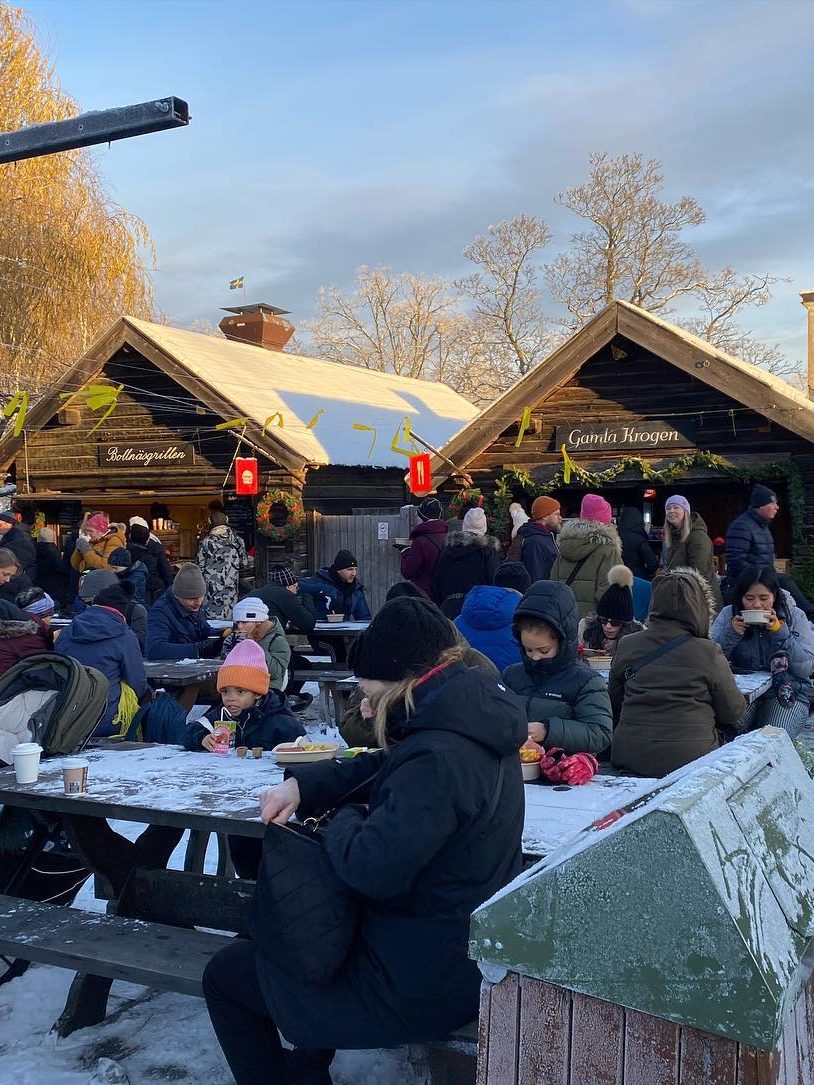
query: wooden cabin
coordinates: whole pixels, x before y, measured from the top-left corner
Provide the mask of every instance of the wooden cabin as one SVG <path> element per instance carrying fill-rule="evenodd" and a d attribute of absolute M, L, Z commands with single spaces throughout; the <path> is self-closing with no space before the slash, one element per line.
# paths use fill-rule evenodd
<path fill-rule="evenodd" d="M 407 501 L 404 425 L 437 448 L 477 412 L 471 404 L 446 386 L 290 354 L 265 341 L 262 327 L 255 342 L 237 341 L 122 317 L 74 364 L 67 366 L 43 398 L 30 408 L 17 438 L 9 421 L 0 443 L 0 464 L 11 471 L 17 487 L 16 505 L 31 516 L 42 512 L 47 523 L 64 532 L 78 524 L 84 510 L 104 509 L 114 521 L 126 522 L 133 514 L 145 517 L 176 559 L 193 558 L 211 499 L 222 498 L 232 526 L 267 558 L 291 555 L 307 566 L 307 515 L 291 537 L 270 540 L 256 531 L 255 508 L 266 491 L 275 490 L 300 499 L 307 513 L 344 514 L 371 509 L 396 511 Z M 258 497 L 236 496 L 235 455 L 258 458 L 260 489 Z M 245 319 L 271 323 L 271 306 L 247 306 Z M 272 523 L 283 525 L 289 515 L 284 503 L 274 503 Z M 223 323 L 243 325 L 243 309 Z"/>
<path fill-rule="evenodd" d="M 614 302 L 457 433 L 433 460 L 433 479 L 449 496 L 470 485 L 481 491 L 496 516 L 493 531 L 508 532 L 507 503 L 514 498 L 528 509 L 535 494 L 549 491 L 561 501 L 564 516 L 576 515 L 585 492 L 601 492 L 617 512 L 625 505 L 637 506 L 655 529 L 663 524 L 665 498 L 676 493 L 684 495 L 706 522 L 711 538 L 724 537 L 729 523 L 747 504 L 752 484 L 763 481 L 777 491 L 781 508 L 773 526 L 778 558 L 794 561 L 798 572 L 807 558 L 814 525 L 814 405 L 804 394 L 768 372 L 724 353 L 699 338 L 626 302 Z"/>

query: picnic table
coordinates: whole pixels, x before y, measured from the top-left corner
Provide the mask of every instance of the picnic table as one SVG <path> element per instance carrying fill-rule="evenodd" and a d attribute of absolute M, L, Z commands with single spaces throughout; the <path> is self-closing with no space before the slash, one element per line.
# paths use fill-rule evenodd
<path fill-rule="evenodd" d="M 216 931 L 245 932 L 253 883 L 236 879 L 222 862 L 216 876 L 201 873 L 209 834 L 261 837 L 265 829 L 258 814 L 260 791 L 282 780 L 282 770 L 268 752 L 258 760 L 183 751 L 177 747 L 126 743 L 122 747 L 86 750 L 90 764 L 87 794 L 64 795 L 60 757 L 43 761 L 39 780 L 33 785 L 17 785 L 13 770 L 0 770 L 0 801 L 61 818 L 83 863 L 96 876 L 97 894 L 109 898 L 108 916 L 0 897 L 0 952 L 78 970 L 57 1027 L 62 1035 L 104 1019 L 113 978 L 200 995 L 200 973 L 209 957 L 228 940 Z M 558 791 L 547 785 L 526 784 L 526 820 L 523 837 L 525 856 L 533 861 L 574 838 L 589 823 L 651 788 L 654 781 L 598 777 L 585 786 Z M 192 831 L 183 871 L 165 869 L 185 829 Z M 147 827 L 133 843 L 113 829 L 108 820 L 142 823 Z"/>
<path fill-rule="evenodd" d="M 187 714 L 195 704 L 202 686 L 216 677 L 223 661 L 219 659 L 187 659 L 189 660 L 145 661 L 146 676 L 154 688 L 165 688 L 176 692 L 177 699 Z"/>
<path fill-rule="evenodd" d="M 367 629 L 370 624 L 370 621 L 346 621 L 338 622 L 316 621 L 312 638 L 312 643 L 317 640 L 329 643 L 336 655 L 337 665 L 345 665 L 350 644 L 359 633 Z"/>

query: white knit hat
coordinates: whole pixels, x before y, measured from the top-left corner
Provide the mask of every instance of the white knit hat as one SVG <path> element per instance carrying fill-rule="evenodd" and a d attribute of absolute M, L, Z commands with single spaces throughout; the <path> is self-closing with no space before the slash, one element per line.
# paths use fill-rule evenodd
<path fill-rule="evenodd" d="M 518 502 L 512 502 L 509 507 L 509 511 L 513 526 L 511 536 L 513 539 L 515 537 L 519 528 L 529 521 L 529 516 Z"/>
<path fill-rule="evenodd" d="M 247 597 L 237 602 L 233 608 L 232 615 L 232 620 L 235 622 L 245 621 L 254 622 L 264 622 L 269 620 L 269 611 L 267 606 L 260 598 L 254 597 Z"/>
<path fill-rule="evenodd" d="M 469 510 L 464 517 L 462 526 L 462 530 L 477 535 L 485 535 L 487 531 L 487 519 L 483 509 L 478 506 Z"/>
<path fill-rule="evenodd" d="M 132 516 L 128 522 L 130 526 L 138 525 L 148 529 L 149 531 L 150 527 L 147 521 L 143 518 L 139 516 Z"/>

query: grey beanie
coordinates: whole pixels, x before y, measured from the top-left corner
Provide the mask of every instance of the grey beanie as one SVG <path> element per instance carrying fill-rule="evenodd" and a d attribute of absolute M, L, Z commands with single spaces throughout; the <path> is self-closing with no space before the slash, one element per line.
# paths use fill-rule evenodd
<path fill-rule="evenodd" d="M 198 566 L 188 561 L 180 567 L 173 582 L 172 589 L 175 596 L 180 599 L 195 599 L 204 597 L 206 593 L 206 586 L 204 578 Z"/>
<path fill-rule="evenodd" d="M 89 600 L 95 598 L 103 589 L 118 585 L 118 578 L 112 570 L 104 569 L 95 569 L 85 574 L 82 578 L 79 588 L 79 595 L 82 600 Z"/>

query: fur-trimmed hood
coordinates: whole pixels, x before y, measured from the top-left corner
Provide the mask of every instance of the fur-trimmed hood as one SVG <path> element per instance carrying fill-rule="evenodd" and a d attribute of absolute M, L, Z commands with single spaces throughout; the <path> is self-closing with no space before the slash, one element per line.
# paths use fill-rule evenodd
<path fill-rule="evenodd" d="M 37 634 L 41 627 L 33 620 L 26 621 L 18 620 L 0 620 L 0 639 L 12 639 L 24 636 Z"/>
<path fill-rule="evenodd" d="M 574 519 L 564 522 L 558 536 L 558 544 L 561 555 L 567 560 L 574 563 L 580 561 L 601 546 L 615 546 L 621 555 L 621 541 L 615 526 L 591 520 Z"/>
<path fill-rule="evenodd" d="M 649 623 L 665 620 L 677 622 L 695 636 L 707 638 L 716 612 L 715 599 L 707 581 L 694 568 L 680 566 L 656 578 L 653 584 Z"/>
<path fill-rule="evenodd" d="M 461 531 L 448 534 L 446 542 L 446 548 L 451 549 L 476 546 L 500 550 L 501 544 L 497 538 L 489 534 L 479 535 L 469 532 Z"/>

